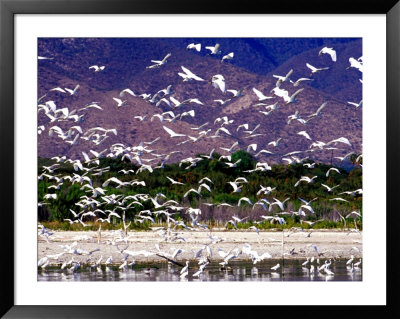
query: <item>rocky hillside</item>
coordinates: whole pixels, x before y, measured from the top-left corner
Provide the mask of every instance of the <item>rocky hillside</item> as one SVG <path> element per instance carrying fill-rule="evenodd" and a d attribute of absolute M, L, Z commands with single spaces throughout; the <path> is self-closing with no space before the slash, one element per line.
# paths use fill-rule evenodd
<path fill-rule="evenodd" d="M 361 40 L 347 39 L 305 39 L 302 47 L 300 39 L 281 39 L 281 47 L 270 39 L 220 39 L 222 53 L 218 56 L 206 55 L 204 45 L 214 45 L 213 39 L 203 39 L 194 42 L 203 44 L 201 52 L 186 49 L 186 45 L 193 41 L 186 39 L 39 39 L 38 56 L 50 58 L 38 60 L 38 97 L 42 97 L 40 105 L 53 100 L 59 110 L 65 108 L 82 117 L 76 122 L 74 116 L 62 118 L 59 111 L 52 123 L 41 107 L 38 116 L 38 126 L 45 126 L 38 138 L 38 155 L 45 158 L 63 154 L 73 158 L 82 158 L 82 151 L 107 149 L 116 142 L 129 146 L 137 146 L 141 142 L 148 142 L 160 137 L 154 144 L 147 146 L 154 151 L 142 156 L 152 160 L 154 153 L 167 153 L 173 150 L 181 151 L 170 158 L 171 162 L 200 153 L 208 153 L 214 148 L 221 154 L 228 154 L 219 147 L 230 147 L 234 142 L 239 141 L 239 148 L 246 149 L 249 144 L 257 144 L 257 150 L 253 154 L 265 149 L 274 153 L 259 157 L 270 162 L 281 162 L 288 152 L 302 152 L 296 155 L 302 158 L 307 156 L 315 160 L 329 162 L 336 156 L 343 156 L 350 152 L 362 153 L 362 109 L 351 105 L 346 101 L 359 102 L 362 95 L 361 72 L 353 68 L 346 70 L 349 65 L 349 57 L 361 57 Z M 310 78 L 314 81 L 305 81 L 295 88 L 289 81 L 279 87 L 288 91 L 290 95 L 302 88 L 302 92 L 297 95 L 297 101 L 289 104 L 270 92 L 275 86 L 277 80 L 273 75 L 286 75 L 290 69 L 294 69 L 290 79 L 294 81 L 301 77 Z M 150 102 L 137 95 L 145 93 L 150 94 L 150 98 L 172 84 L 172 96 L 179 101 L 195 97 L 204 104 L 190 103 L 173 109 L 164 102 L 156 106 L 163 93 Z M 93 141 L 81 139 L 88 136 L 88 130 L 96 127 L 117 130 L 117 135 L 109 132 L 103 142 L 97 145 Z M 210 80 L 216 73 L 224 76 L 227 89 L 243 90 L 243 96 L 233 98 L 230 92 L 223 92 L 211 85 Z M 55 133 L 49 137 L 49 129 L 55 125 L 65 131 L 74 126 L 80 126 L 82 132 L 74 145 L 64 141 L 72 141 L 79 131 L 72 129 L 72 136 L 64 140 Z M 195 116 L 186 116 L 171 123 L 150 117 L 172 110 L 175 115 L 194 110 Z M 262 102 L 268 104 L 277 103 L 278 108 L 267 115 L 264 106 L 254 106 L 259 102 L 252 88 L 274 98 Z M 318 141 L 327 142 L 345 136 L 351 144 L 338 143 L 335 149 L 310 148 L 311 143 Z M 297 111 L 300 118 L 306 120 L 325 102 L 327 103 L 321 114 L 304 124 L 297 120 L 288 123 L 288 117 Z M 338 61 L 334 63 L 326 53 L 318 57 L 318 52 L 327 42 L 337 50 Z M 177 72 L 182 72 L 182 65 L 205 81 L 184 82 Z M 180 134 L 188 135 L 195 138 L 202 129 L 208 134 L 194 142 L 188 137 L 169 137 L 163 125 Z M 214 121 L 224 116 L 233 121 L 224 125 L 230 134 L 220 131 L 220 137 L 212 137 L 223 122 Z M 146 69 L 153 64 L 150 60 L 162 60 L 168 53 L 172 53 L 167 63 L 159 68 Z M 305 66 L 306 62 L 317 67 L 330 67 L 310 77 L 310 70 Z M 78 83 L 79 87 L 74 95 L 50 89 L 58 87 L 73 89 Z M 250 131 L 260 124 L 253 137 L 238 125 L 247 123 Z M 120 91 L 129 87 L 137 96 L 126 95 L 120 98 Z M 221 56 L 234 51 L 234 59 L 221 62 Z M 86 104 L 96 102 L 102 109 L 92 108 L 81 110 Z M 92 65 L 105 65 L 104 70 L 96 72 L 88 67 Z M 279 137 L 283 138 L 277 148 L 267 144 Z M 113 97 L 128 101 L 119 108 Z M 221 105 L 213 100 L 230 98 L 228 103 Z M 312 141 L 297 133 L 301 131 L 307 131 Z M 200 131 L 191 129 L 208 122 Z M 141 121 L 134 116 L 146 116 L 145 121 Z M 336 165 L 347 164 L 334 159 Z"/>

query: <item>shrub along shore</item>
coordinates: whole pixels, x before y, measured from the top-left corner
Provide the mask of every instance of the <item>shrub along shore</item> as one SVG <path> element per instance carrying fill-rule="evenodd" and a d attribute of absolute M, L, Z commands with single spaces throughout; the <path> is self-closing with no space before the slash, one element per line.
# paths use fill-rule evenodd
<path fill-rule="evenodd" d="M 152 172 L 145 170 L 138 172 L 139 166 L 120 159 L 100 158 L 98 164 L 85 164 L 85 170 L 76 169 L 71 163 L 61 163 L 51 175 L 44 168 L 56 163 L 55 160 L 39 158 L 38 203 L 38 219 L 46 228 L 64 230 L 97 230 L 100 225 L 98 218 L 106 219 L 107 215 L 97 211 L 94 216 L 85 216 L 84 221 L 85 227 L 80 223 L 71 223 L 65 219 L 76 220 L 71 210 L 79 214 L 98 210 L 124 213 L 127 228 L 133 230 L 148 230 L 150 226 L 166 224 L 167 220 L 165 214 L 153 214 L 154 223 L 139 217 L 143 211 L 167 210 L 174 221 L 182 221 L 189 226 L 192 222 L 191 215 L 187 214 L 188 208 L 201 209 L 197 221 L 211 227 L 234 229 L 234 225 L 226 223 L 234 216 L 246 219 L 241 223 L 237 223 L 235 227 L 245 229 L 253 225 L 260 229 L 288 229 L 295 227 L 319 229 L 348 228 L 362 229 L 362 217 L 349 213 L 356 212 L 362 215 L 362 194 L 339 194 L 362 188 L 362 168 L 355 165 L 350 172 L 335 166 L 338 171 L 332 171 L 326 176 L 329 169 L 334 167 L 326 164 L 317 163 L 311 168 L 304 164 L 314 164 L 308 159 L 300 163 L 288 165 L 278 164 L 265 171 L 255 170 L 257 161 L 248 152 L 238 151 L 232 154 L 231 162 L 240 161 L 236 168 L 229 168 L 225 163 L 225 159 L 219 160 L 220 154 L 215 154 L 212 160 L 204 158 L 188 170 L 189 163 L 165 164 L 163 168 L 153 168 Z M 122 220 L 114 217 L 107 223 L 102 223 L 102 229 L 119 229 L 124 226 Z M 192 192 L 185 196 L 186 192 L 192 188 L 198 190 L 199 181 L 206 177 L 213 182 L 204 181 L 212 191 L 202 188 L 199 194 Z M 137 181 L 131 185 L 119 187 L 113 183 L 103 186 L 106 181 L 114 177 L 123 182 Z M 235 193 L 230 183 L 243 176 L 246 181 L 239 182 L 242 192 Z M 102 189 L 105 195 L 119 199 L 115 202 L 107 201 L 101 193 L 94 196 L 92 187 Z M 273 220 L 266 220 L 261 216 L 279 216 L 285 220 L 282 225 Z M 301 182 L 295 186 L 302 176 L 316 177 L 313 183 Z M 315 200 L 310 204 L 314 213 L 301 207 L 304 203 L 300 199 L 307 201 Z M 277 199 L 283 201 L 287 198 L 283 212 L 278 205 L 270 205 Z M 171 200 L 176 202 L 175 207 L 162 207 L 163 203 Z M 270 193 L 260 191 L 263 186 L 273 189 Z M 330 192 L 322 184 L 337 188 Z M 46 194 L 56 194 L 57 198 L 46 198 Z M 243 197 L 248 198 L 253 205 L 246 201 L 238 202 Z M 182 184 L 172 184 L 168 177 Z M 158 209 L 151 198 L 161 205 Z M 94 200 L 91 204 L 87 204 L 89 200 Z M 137 194 L 142 194 L 136 201 Z M 130 170 L 127 174 L 122 173 Z"/>

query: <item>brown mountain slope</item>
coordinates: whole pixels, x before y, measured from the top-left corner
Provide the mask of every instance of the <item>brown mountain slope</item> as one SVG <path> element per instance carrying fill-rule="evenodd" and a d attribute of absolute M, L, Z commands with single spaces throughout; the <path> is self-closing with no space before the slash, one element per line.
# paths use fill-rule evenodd
<path fill-rule="evenodd" d="M 59 52 L 53 60 L 39 60 L 38 97 L 46 94 L 41 103 L 51 100 L 55 101 L 58 109 L 68 107 L 69 111 L 80 108 L 93 101 L 97 102 L 104 110 L 91 109 L 77 112 L 84 115 L 82 122 L 60 121 L 49 123 L 48 117 L 41 111 L 38 116 L 38 125 L 45 125 L 45 131 L 38 137 L 38 155 L 45 157 L 63 155 L 82 158 L 81 152 L 91 149 L 100 151 L 116 143 L 132 146 L 161 137 L 159 141 L 148 147 L 158 153 L 167 153 L 173 150 L 182 151 L 170 159 L 174 161 L 200 153 L 209 153 L 214 147 L 218 153 L 227 154 L 218 147 L 230 147 L 237 139 L 241 149 L 246 149 L 249 144 L 256 143 L 258 147 L 256 152 L 264 148 L 276 153 L 265 157 L 269 162 L 280 162 L 284 154 L 295 151 L 303 151 L 298 157 L 309 156 L 316 160 L 330 162 L 332 156 L 342 156 L 350 151 L 362 153 L 362 110 L 346 104 L 344 97 L 346 90 L 338 88 L 332 96 L 307 84 L 296 87 L 289 83 L 284 83 L 280 86 L 292 94 L 299 88 L 305 88 L 297 97 L 298 102 L 285 105 L 281 97 L 275 97 L 265 103 L 271 104 L 278 102 L 279 108 L 267 116 L 260 113 L 262 106 L 254 107 L 258 99 L 252 90 L 253 86 L 268 96 L 276 81 L 272 74 L 261 76 L 211 57 L 197 55 L 180 48 L 172 50 L 172 55 L 167 64 L 158 69 L 146 69 L 145 65 L 151 65 L 150 59 L 162 59 L 171 47 L 162 44 L 151 50 L 154 41 L 143 38 L 141 50 L 137 52 L 132 48 L 114 48 L 108 41 L 102 47 L 96 42 L 92 43 L 98 52 L 96 60 L 85 50 L 92 42 L 64 40 L 66 49 Z M 164 122 L 164 125 L 179 133 L 196 137 L 198 132 L 190 128 L 209 122 L 202 130 L 210 130 L 207 136 L 212 136 L 222 123 L 213 124 L 216 118 L 226 116 L 235 122 L 225 126 L 233 136 L 222 133 L 220 138 L 202 138 L 197 142 L 178 145 L 186 137 L 169 138 L 158 119 L 150 120 L 151 115 L 172 110 L 164 103 L 157 106 L 138 97 L 124 96 L 128 104 L 118 109 L 112 98 L 119 97 L 120 90 L 129 87 L 137 94 L 144 93 L 152 94 L 172 84 L 173 96 L 180 101 L 190 98 L 197 98 L 205 105 L 189 104 L 177 108 L 172 111 L 177 114 L 191 110 L 195 110 L 195 117 L 186 117 L 173 123 Z M 80 125 L 84 133 L 92 127 L 117 128 L 117 135 L 110 133 L 103 143 L 96 145 L 80 138 L 77 145 L 72 146 L 56 137 L 50 138 L 47 130 L 55 124 L 65 130 L 74 125 Z M 306 131 L 314 141 L 326 142 L 343 136 L 350 140 L 352 147 L 342 144 L 337 145 L 341 150 L 308 152 L 311 142 L 297 132 Z M 231 98 L 232 94 L 228 92 L 223 93 L 208 82 L 214 74 L 221 74 L 225 77 L 227 89 L 243 89 L 244 96 L 233 99 L 222 107 L 213 100 Z M 287 125 L 288 116 L 298 111 L 303 119 L 317 110 L 323 102 L 328 102 L 321 115 L 311 120 L 305 126 L 296 120 Z M 307 53 L 295 56 L 284 65 L 276 69 L 273 74 L 283 75 L 294 65 L 300 66 L 309 57 Z M 183 65 L 206 81 L 183 82 L 177 74 Z M 80 87 L 76 95 L 71 95 L 49 90 L 54 87 L 73 88 L 79 83 Z M 248 122 L 250 131 L 260 124 L 256 133 L 263 134 L 250 138 L 243 128 L 237 133 L 237 126 Z M 313 84 L 326 82 L 336 85 L 333 80 L 322 73 L 315 76 Z M 106 63 L 106 70 L 99 72 L 89 70 L 88 65 Z M 281 145 L 275 148 L 267 144 L 278 137 L 282 138 Z M 147 115 L 147 121 L 141 122 L 133 117 Z M 349 89 L 356 97 L 360 90 L 355 86 Z M 292 78 L 296 79 L 300 74 L 296 68 Z M 50 56 L 52 48 L 43 45 Z M 338 64 L 337 72 L 354 72 L 340 69 Z M 151 56 L 142 52 L 152 52 Z"/>
<path fill-rule="evenodd" d="M 71 98 L 78 100 L 80 107 L 92 101 L 91 97 L 95 96 L 96 101 L 104 110 L 91 109 L 80 112 L 77 114 L 85 114 L 82 122 L 65 121 L 50 123 L 47 117 L 43 112 L 39 112 L 38 121 L 39 125 L 44 125 L 46 129 L 38 138 L 38 155 L 42 157 L 50 157 L 60 155 L 65 155 L 70 158 L 82 158 L 82 151 L 87 153 L 91 149 L 99 152 L 117 143 L 121 143 L 127 146 L 136 146 L 141 142 L 149 142 L 160 137 L 158 141 L 148 149 L 156 149 L 157 154 L 166 154 L 173 150 L 180 150 L 184 153 L 176 155 L 175 160 L 201 153 L 209 153 L 212 148 L 234 143 L 233 139 L 223 133 L 220 138 L 212 139 L 202 139 L 195 143 L 195 147 L 189 142 L 180 146 L 175 145 L 188 139 L 183 137 L 170 138 L 164 129 L 162 124 L 158 118 L 150 120 L 152 115 L 162 113 L 161 109 L 139 98 L 133 97 L 129 99 L 129 104 L 118 108 L 112 99 L 113 96 L 118 96 L 119 91 L 101 92 L 95 92 L 82 86 L 79 91 L 79 96 Z M 92 142 L 79 138 L 77 144 L 72 146 L 56 136 L 51 137 L 46 133 L 55 124 L 65 131 L 75 125 L 79 125 L 84 132 L 92 128 L 99 127 L 117 130 L 117 135 L 108 132 L 107 137 L 100 145 L 96 145 Z M 177 133 L 194 136 L 199 135 L 196 131 L 189 128 L 193 126 L 183 120 L 172 123 L 165 122 L 164 125 Z M 139 114 L 148 117 L 142 122 L 133 117 Z M 62 104 L 57 101 L 58 108 L 65 107 L 68 103 Z M 68 105 L 77 105 L 76 102 Z M 153 158 L 149 155 L 145 157 Z"/>

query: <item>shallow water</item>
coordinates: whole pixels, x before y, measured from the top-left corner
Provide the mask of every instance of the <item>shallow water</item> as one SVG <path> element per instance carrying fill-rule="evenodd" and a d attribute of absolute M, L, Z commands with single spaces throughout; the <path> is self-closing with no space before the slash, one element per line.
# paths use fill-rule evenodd
<path fill-rule="evenodd" d="M 302 263 L 306 260 L 269 260 L 265 260 L 254 265 L 248 261 L 233 261 L 229 263 L 229 269 L 221 270 L 221 265 L 215 262 L 208 264 L 204 271 L 198 277 L 193 276 L 200 267 L 194 262 L 189 263 L 189 275 L 184 278 L 180 278 L 180 273 L 181 267 L 166 263 L 148 264 L 137 264 L 129 267 L 124 271 L 118 269 L 118 267 L 107 267 L 103 266 L 98 271 L 89 267 L 80 267 L 76 272 L 66 269 L 62 270 L 56 267 L 50 267 L 44 270 L 38 270 L 38 281 L 362 281 L 362 268 L 354 268 L 353 272 L 346 264 L 346 260 L 334 260 L 329 268 L 334 274 L 329 275 L 322 271 L 310 272 L 310 263 L 302 267 Z M 280 266 L 276 271 L 270 269 L 279 262 Z M 318 264 L 314 261 L 313 265 L 316 269 Z M 324 264 L 325 260 L 320 260 L 320 265 Z"/>

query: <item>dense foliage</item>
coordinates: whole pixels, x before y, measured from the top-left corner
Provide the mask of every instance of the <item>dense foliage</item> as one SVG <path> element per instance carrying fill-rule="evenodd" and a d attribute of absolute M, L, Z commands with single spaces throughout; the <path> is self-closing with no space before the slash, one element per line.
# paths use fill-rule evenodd
<path fill-rule="evenodd" d="M 307 162 L 291 165 L 273 165 L 271 170 L 246 173 L 242 171 L 255 168 L 256 161 L 248 152 L 238 151 L 232 155 L 232 162 L 241 160 L 236 168 L 229 168 L 223 160 L 219 161 L 220 154 L 215 154 L 213 159 L 203 159 L 194 167 L 187 169 L 188 165 L 176 163 L 164 166 L 164 168 L 154 168 L 152 173 L 146 170 L 136 174 L 122 174 L 121 169 L 137 171 L 139 167 L 122 159 L 101 158 L 99 166 L 93 165 L 95 169 L 110 167 L 108 171 L 99 176 L 93 175 L 93 171 L 75 171 L 71 164 L 62 163 L 53 175 L 60 177 L 78 175 L 86 175 L 91 179 L 93 187 L 102 187 L 106 194 L 124 195 L 147 194 L 154 198 L 159 192 L 165 195 L 167 200 L 174 200 L 184 207 L 202 208 L 201 220 L 213 224 L 225 223 L 234 215 L 243 217 L 250 216 L 246 221 L 249 225 L 261 219 L 260 215 L 272 215 L 282 212 L 277 205 L 273 205 L 270 210 L 264 210 L 259 204 L 253 207 L 246 202 L 242 202 L 240 208 L 237 203 L 241 197 L 247 197 L 254 203 L 263 198 L 272 203 L 275 197 L 281 201 L 290 198 L 285 204 L 286 212 L 298 211 L 302 203 L 299 198 L 309 201 L 316 198 L 311 205 L 316 215 L 308 213 L 304 220 L 326 219 L 323 224 L 328 228 L 333 227 L 341 220 L 339 214 L 343 216 L 353 211 L 362 212 L 362 195 L 337 194 L 347 191 L 352 191 L 362 188 L 362 169 L 356 167 L 348 172 L 339 168 L 340 173 L 333 171 L 326 178 L 326 173 L 331 166 L 324 164 L 317 164 L 311 169 L 304 166 Z M 38 173 L 40 177 L 38 183 L 38 201 L 45 204 L 39 206 L 39 219 L 43 220 L 63 222 L 64 218 L 73 218 L 70 208 L 77 212 L 84 210 L 95 210 L 96 206 L 80 207 L 76 205 L 84 196 L 92 196 L 91 189 L 81 187 L 86 183 L 71 182 L 65 178 L 58 189 L 51 189 L 47 187 L 58 184 L 43 174 L 43 165 L 47 166 L 56 162 L 52 160 L 39 158 Z M 143 206 L 133 205 L 125 211 L 127 221 L 133 220 L 139 211 L 148 209 L 154 211 L 154 206 L 150 200 L 142 202 Z M 146 186 L 136 185 L 118 188 L 113 183 L 103 188 L 102 184 L 111 177 L 116 177 L 122 181 L 131 181 L 135 179 L 145 182 Z M 206 182 L 211 188 L 211 193 L 203 188 L 200 196 L 193 192 L 184 198 L 184 194 L 191 188 L 198 189 L 199 181 L 205 177 L 211 178 L 213 184 Z M 239 177 L 245 177 L 249 183 L 243 183 L 241 193 L 232 193 L 233 189 L 229 183 Z M 301 182 L 297 187 L 294 186 L 301 176 L 317 176 L 314 183 Z M 260 189 L 260 185 L 277 188 L 268 195 L 256 194 Z M 299 216 L 283 215 L 290 226 L 299 223 Z M 116 206 L 105 203 L 100 206 L 102 210 L 113 210 Z M 332 186 L 339 185 L 330 194 L 321 184 Z M 44 199 L 45 194 L 57 193 L 57 199 Z M 185 219 L 185 210 L 176 213 L 175 218 Z M 186 185 L 174 185 L 166 178 L 167 176 Z M 221 203 L 228 203 L 235 207 L 217 207 Z M 348 201 L 330 200 L 339 197 Z M 98 195 L 95 199 L 101 202 L 102 195 Z M 263 222 L 264 227 L 270 227 L 269 222 Z M 207 206 L 202 203 L 213 203 L 215 206 Z M 96 217 L 87 220 L 95 221 Z"/>

